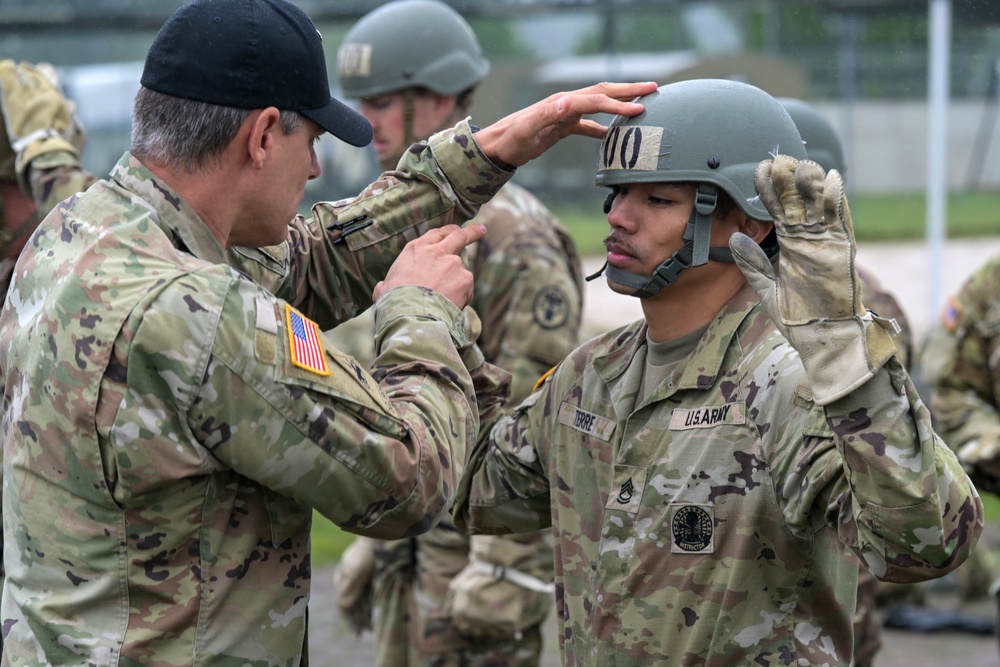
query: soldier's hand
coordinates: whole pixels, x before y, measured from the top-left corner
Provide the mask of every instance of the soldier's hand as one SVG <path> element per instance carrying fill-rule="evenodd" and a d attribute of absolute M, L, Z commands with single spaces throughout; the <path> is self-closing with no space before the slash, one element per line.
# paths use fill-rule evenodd
<path fill-rule="evenodd" d="M 964 443 L 956 449 L 956 456 L 978 490 L 1000 495 L 1000 434 L 992 433 L 985 433 L 975 439 Z"/>
<path fill-rule="evenodd" d="M 75 114 L 75 105 L 63 95 L 56 82 L 53 69 L 43 64 L 36 66 L 24 62 L 18 63 L 9 59 L 0 60 L 0 106 L 5 120 L 7 137 L 16 157 L 15 170 L 23 188 L 27 186 L 25 176 L 31 161 L 43 154 L 58 151 L 65 151 L 79 158 L 79 140 L 83 133 L 82 126 Z"/>
<path fill-rule="evenodd" d="M 835 169 L 826 174 L 816 162 L 780 155 L 773 159 L 761 162 L 755 173 L 755 183 L 762 202 L 773 217 L 780 249 L 779 266 L 777 273 L 761 248 L 749 237 L 737 232 L 730 238 L 730 246 L 736 262 L 761 299 L 770 316 L 801 357 L 817 404 L 825 405 L 846 395 L 866 382 L 895 353 L 895 346 L 889 334 L 862 305 L 860 282 L 854 266 L 856 247 L 852 222 L 840 174 Z"/>
<path fill-rule="evenodd" d="M 464 227 L 449 225 L 429 231 L 420 237 L 408 243 L 387 272 L 385 279 L 377 284 L 373 292 L 373 301 L 377 301 L 383 295 L 395 287 L 410 285 L 433 289 L 452 301 L 458 308 L 463 308 L 470 302 L 473 292 L 473 275 L 465 267 L 458 254 L 464 247 L 486 235 L 486 228 L 480 224 L 472 224 Z"/>
<path fill-rule="evenodd" d="M 597 138 L 603 137 L 607 127 L 582 117 L 589 114 L 604 113 L 632 116 L 642 112 L 643 105 L 629 101 L 656 90 L 657 84 L 653 82 L 638 83 L 601 83 L 574 91 L 558 93 L 498 120 L 475 134 L 476 142 L 482 152 L 496 164 L 503 167 L 518 167 L 539 156 L 564 137 L 575 134 Z"/>
<path fill-rule="evenodd" d="M 372 629 L 373 587 L 374 574 L 376 566 L 375 541 L 369 538 L 358 537 L 346 548 L 334 573 L 334 582 L 337 589 L 337 605 L 341 614 L 349 626 L 359 635 L 364 631 Z"/>

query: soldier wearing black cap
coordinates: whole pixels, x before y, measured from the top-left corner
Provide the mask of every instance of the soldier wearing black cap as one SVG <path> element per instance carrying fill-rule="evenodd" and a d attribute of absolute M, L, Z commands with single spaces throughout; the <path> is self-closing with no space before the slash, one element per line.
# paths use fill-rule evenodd
<path fill-rule="evenodd" d="M 313 143 L 325 131 L 360 146 L 372 136 L 364 119 L 330 97 L 320 34 L 299 8 L 284 0 L 195 0 L 173 13 L 151 48 L 134 108 L 132 145 L 109 175 L 49 214 L 17 261 L 15 281 L 0 317 L 0 369 L 4 382 L 4 583 L 2 613 L 4 664 L 296 665 L 306 663 L 306 609 L 310 592 L 310 527 L 313 508 L 349 530 L 379 538 L 425 532 L 447 509 L 479 421 L 472 373 L 481 373 L 475 322 L 463 313 L 473 286 L 456 253 L 485 232 L 481 226 L 458 228 L 523 164 L 569 133 L 600 136 L 605 128 L 581 117 L 586 113 L 636 114 L 642 107 L 625 101 L 656 87 L 652 84 L 607 84 L 551 97 L 474 134 L 467 120 L 412 148 L 402 162 L 353 200 L 313 205 L 311 218 L 295 216 L 307 180 L 320 174 Z M 331 346 L 321 332 L 375 302 L 380 361 L 371 374 Z"/>

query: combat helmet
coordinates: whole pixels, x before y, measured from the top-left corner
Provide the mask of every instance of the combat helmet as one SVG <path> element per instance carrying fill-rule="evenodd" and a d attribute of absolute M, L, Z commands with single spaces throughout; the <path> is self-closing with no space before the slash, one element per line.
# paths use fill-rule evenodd
<path fill-rule="evenodd" d="M 361 18 L 348 32 L 338 52 L 338 76 L 344 97 L 367 98 L 409 88 L 423 87 L 442 95 L 456 95 L 474 86 L 487 76 L 490 66 L 471 27 L 455 9 L 437 0 L 398 0 L 378 7 Z"/>
<path fill-rule="evenodd" d="M 829 118 L 815 106 L 802 100 L 791 98 L 778 98 L 778 100 L 789 114 L 803 139 L 809 159 L 815 161 L 826 171 L 836 168 L 846 183 L 846 164 L 843 145 L 839 136 Z"/>
<path fill-rule="evenodd" d="M 754 185 L 754 173 L 759 163 L 781 153 L 799 159 L 806 159 L 806 152 L 795 123 L 776 99 L 757 87 L 741 82 L 718 79 L 695 79 L 668 84 L 637 100 L 644 106 L 643 113 L 630 117 L 617 116 L 612 121 L 600 147 L 596 184 L 613 188 L 604 209 L 608 212 L 615 193 L 614 186 L 636 183 L 691 182 L 697 184 L 695 205 L 683 235 L 685 245 L 658 266 L 653 276 L 644 276 L 607 266 L 608 278 L 620 284 L 636 288 L 638 297 L 651 296 L 674 281 L 683 269 L 704 264 L 710 260 L 733 261 L 728 247 L 710 247 L 710 226 L 720 190 L 726 193 L 743 212 L 752 219 L 770 221 L 772 217 L 760 200 Z M 772 257 L 778 251 L 775 243 L 765 248 Z"/>

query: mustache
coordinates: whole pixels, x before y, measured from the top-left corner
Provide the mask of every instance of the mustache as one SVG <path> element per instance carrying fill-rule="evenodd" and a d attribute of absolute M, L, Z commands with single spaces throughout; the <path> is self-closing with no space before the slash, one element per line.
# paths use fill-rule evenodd
<path fill-rule="evenodd" d="M 612 251 L 621 254 L 637 257 L 637 253 L 631 244 L 621 239 L 613 233 L 611 233 L 602 241 L 607 251 Z"/>

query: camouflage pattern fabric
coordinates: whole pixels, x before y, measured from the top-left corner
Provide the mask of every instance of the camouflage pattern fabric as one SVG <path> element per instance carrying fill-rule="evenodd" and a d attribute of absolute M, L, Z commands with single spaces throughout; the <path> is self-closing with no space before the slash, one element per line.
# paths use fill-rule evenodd
<path fill-rule="evenodd" d="M 881 583 L 859 562 L 859 576 L 856 609 L 854 619 L 854 667 L 871 667 L 875 656 L 882 646 L 881 635 L 881 618 L 876 607 Z M 862 267 L 856 266 L 862 289 L 862 301 L 868 309 L 887 319 L 895 319 L 901 331 L 895 338 L 897 357 L 902 365 L 909 370 L 913 347 L 912 329 L 905 313 L 896 298 L 886 290 L 874 275 Z"/>
<path fill-rule="evenodd" d="M 639 405 L 636 398 L 645 364 L 646 325 L 642 320 L 582 344 L 512 415 L 490 406 L 480 410 L 482 435 L 471 455 L 452 512 L 458 528 L 496 534 L 552 526 L 555 537 L 556 603 L 563 664 L 652 666 L 781 664 L 846 665 L 853 654 L 852 630 L 858 567 L 842 555 L 846 547 L 859 554 L 880 580 L 913 581 L 941 576 L 964 562 L 982 531 L 983 504 L 953 455 L 932 430 L 930 416 L 900 363 L 893 357 L 866 384 L 823 408 L 816 406 L 798 354 L 780 334 L 748 285 L 721 310 L 687 360 Z"/>
<path fill-rule="evenodd" d="M 932 388 L 931 405 L 939 432 L 972 476 L 979 489 L 1000 494 L 1000 256 L 990 260 L 971 275 L 956 294 L 950 297 L 941 314 L 939 323 L 931 333 L 921 355 L 925 378 Z"/>
<path fill-rule="evenodd" d="M 477 434 L 476 396 L 465 364 L 475 338 L 474 321 L 438 293 L 415 287 L 393 289 L 376 307 L 380 364 L 371 375 L 323 339 L 301 342 L 299 334 L 316 328 L 312 316 L 331 326 L 337 316 L 370 305 L 371 288 L 408 239 L 439 223 L 466 220 L 509 178 L 477 153 L 467 124 L 436 136 L 350 203 L 316 205 L 313 220 L 294 219 L 286 246 L 238 253 L 243 274 L 225 264 L 226 254 L 206 226 L 179 196 L 126 153 L 109 178 L 61 204 L 45 219 L 19 259 L 13 284 L 0 317 L 0 366 L 4 379 L 3 505 L 6 573 L 2 598 L 3 664 L 232 665 L 297 665 L 303 658 L 310 584 L 310 528 L 313 508 L 347 530 L 386 539 L 425 531 L 448 509 L 465 451 Z M 268 278 L 294 305 L 245 278 L 254 272 Z M 349 220 L 373 223 L 352 233 Z"/>
<path fill-rule="evenodd" d="M 378 667 L 529 667 L 540 664 L 542 646 L 541 625 L 552 603 L 552 597 L 507 582 L 499 583 L 480 600 L 483 612 L 492 614 L 498 627 L 502 618 L 516 616 L 521 620 L 520 636 L 497 638 L 464 634 L 456 626 L 449 609 L 449 583 L 469 565 L 473 539 L 479 543 L 479 549 L 502 560 L 502 553 L 517 552 L 517 569 L 547 583 L 553 579 L 552 540 L 548 530 L 506 537 L 477 536 L 470 539 L 445 521 L 422 536 L 383 545 L 377 552 L 381 560 L 373 584 Z M 511 405 L 527 396 L 540 377 L 568 354 L 577 343 L 582 314 L 583 285 L 581 264 L 576 248 L 565 229 L 537 198 L 513 183 L 507 183 L 493 200 L 483 206 L 474 221 L 487 225 L 487 236 L 466 249 L 465 262 L 476 278 L 472 306 L 482 320 L 482 333 L 478 341 L 486 360 L 512 373 Z M 371 325 L 360 318 L 335 329 L 332 336 L 363 355 L 367 346 L 364 330 Z"/>

